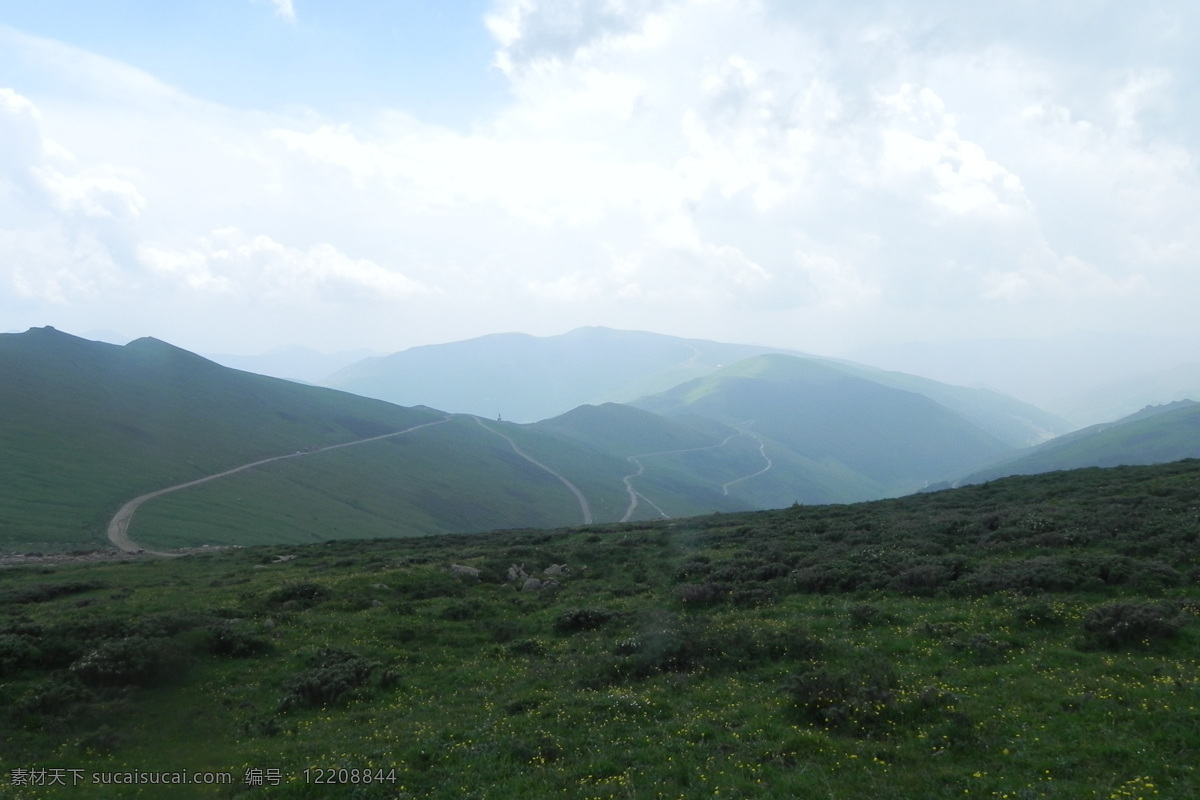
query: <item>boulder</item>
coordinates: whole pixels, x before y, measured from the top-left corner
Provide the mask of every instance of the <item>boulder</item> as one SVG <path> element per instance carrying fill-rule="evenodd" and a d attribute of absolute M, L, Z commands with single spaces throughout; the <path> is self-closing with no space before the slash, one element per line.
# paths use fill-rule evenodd
<path fill-rule="evenodd" d="M 570 569 L 566 564 L 556 565 L 553 564 L 544 570 L 544 574 L 554 577 L 568 577 L 571 573 Z"/>
<path fill-rule="evenodd" d="M 507 569 L 507 577 L 510 582 L 522 581 L 529 577 L 522 564 L 521 566 L 514 564 Z"/>
<path fill-rule="evenodd" d="M 541 589 L 543 584 L 539 579 L 533 578 L 528 578 L 524 583 L 522 587 L 522 591 L 529 592 L 537 591 Z"/>

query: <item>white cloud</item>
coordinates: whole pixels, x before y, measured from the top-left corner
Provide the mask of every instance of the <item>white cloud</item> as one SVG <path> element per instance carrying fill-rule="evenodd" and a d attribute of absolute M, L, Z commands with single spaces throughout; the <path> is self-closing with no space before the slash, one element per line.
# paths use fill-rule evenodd
<path fill-rule="evenodd" d="M 100 302 L 106 293 L 120 289 L 123 282 L 122 271 L 105 245 L 93 235 L 85 232 L 70 236 L 57 226 L 43 226 L 35 228 L 0 230 L 0 283 L 6 283 L 9 291 L 0 291 L 0 308 L 33 307 L 44 302 L 56 309 L 80 302 Z"/>
<path fill-rule="evenodd" d="M 292 0 L 269 0 L 277 16 L 291 23 L 296 23 L 296 14 Z"/>
<path fill-rule="evenodd" d="M 671 330 L 755 330 L 758 340 L 806 346 L 771 333 L 838 338 L 820 326 L 920 339 L 922 325 L 994 325 L 1103 328 L 1116 301 L 1187 297 L 1200 251 L 1200 173 L 1190 101 L 1197 78 L 1166 50 L 1187 45 L 1187 25 L 1161 26 L 1163 40 L 1146 12 L 1112 9 L 1131 38 L 1123 44 L 1067 38 L 1078 22 L 1076 4 L 1047 11 L 1048 34 L 1017 24 L 1030 10 L 902 0 L 862 6 L 719 0 L 496 0 L 487 18 L 506 98 L 469 128 L 450 129 L 390 108 L 339 119 L 308 111 L 270 114 L 206 105 L 135 69 L 60 45 L 21 39 L 34 70 L 74 71 L 79 100 L 0 90 L 0 223 L 9 252 L 39 253 L 19 276 L 22 298 L 104 296 L 119 305 L 121 287 L 146 299 L 161 291 L 274 304 L 323 302 L 365 319 L 374 299 L 404 302 L 462 335 L 498 329 L 605 322 Z M 1143 310 L 1134 325 L 1196 325 Z M 294 22 L 295 7 L 278 0 L 275 13 Z M 1196 13 L 1180 7 L 1171 12 L 1190 24 Z"/>
<path fill-rule="evenodd" d="M 250 236 L 234 227 L 215 231 L 181 250 L 148 243 L 139 247 L 138 258 L 156 277 L 170 285 L 227 296 L 242 302 L 260 300 L 276 303 L 303 302 L 357 303 L 407 299 L 431 291 L 429 287 L 367 259 L 353 259 L 326 242 L 305 248 L 288 247 L 264 235 Z"/>

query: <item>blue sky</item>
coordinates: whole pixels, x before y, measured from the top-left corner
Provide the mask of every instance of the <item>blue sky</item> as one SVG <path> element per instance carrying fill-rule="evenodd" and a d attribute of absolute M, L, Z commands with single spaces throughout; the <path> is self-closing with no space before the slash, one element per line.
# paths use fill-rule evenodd
<path fill-rule="evenodd" d="M 1189 2 L 870 0 L 855 4 L 764 0 L 493 0 L 457 3 L 277 0 L 0 2 L 0 331 L 49 324 L 71 331 L 112 330 L 129 337 L 153 335 L 202 352 L 259 352 L 285 343 L 385 351 L 515 329 L 545 336 L 588 324 L 788 347 L 836 355 L 888 342 L 1055 336 L 1095 330 L 1200 340 L 1200 128 L 1199 11 Z"/>
<path fill-rule="evenodd" d="M 491 40 L 483 20 L 487 4 L 478 0 L 451 3 L 416 0 L 382 3 L 303 2 L 299 6 L 237 0 L 157 3 L 140 0 L 46 0 L 35 3 L 0 2 L 0 19 L 7 26 L 38 36 L 54 39 L 133 66 L 197 98 L 243 109 L 279 109 L 304 105 L 328 114 L 352 114 L 379 107 L 401 108 L 438 124 L 467 125 L 502 101 L 506 86 L 498 73 L 489 70 L 492 55 Z M 53 83 L 29 88 L 55 90 Z"/>

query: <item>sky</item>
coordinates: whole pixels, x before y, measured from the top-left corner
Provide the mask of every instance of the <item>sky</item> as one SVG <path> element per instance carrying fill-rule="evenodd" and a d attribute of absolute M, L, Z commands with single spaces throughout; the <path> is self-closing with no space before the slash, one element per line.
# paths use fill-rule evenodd
<path fill-rule="evenodd" d="M 48 324 L 73 333 L 108 331 L 126 340 L 148 334 L 199 352 L 259 353 L 284 344 L 384 352 L 506 331 L 551 335 L 589 324 L 791 348 L 830 356 L 890 343 L 1072 335 L 1084 331 L 1200 340 L 1200 7 L 1191 0 L 1014 0 L 990 4 L 951 0 L 757 0 L 407 0 L 343 2 L 328 0 L 0 0 L 0 332 Z"/>

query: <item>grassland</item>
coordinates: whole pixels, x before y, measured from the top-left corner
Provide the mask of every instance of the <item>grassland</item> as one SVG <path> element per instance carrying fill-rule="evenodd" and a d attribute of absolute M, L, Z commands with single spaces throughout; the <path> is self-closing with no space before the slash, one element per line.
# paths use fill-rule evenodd
<path fill-rule="evenodd" d="M 8 567 L 0 574 L 0 797 L 692 798 L 696 797 L 1105 798 L 1200 797 L 1200 641 L 1194 619 L 1200 606 L 1200 461 L 1012 478 L 959 490 L 851 506 L 807 507 L 670 521 L 393 540 L 243 548 L 169 560 L 118 560 Z M 90 783 L 93 774 L 151 771 L 227 771 L 233 783 L 223 786 L 103 786 Z M 555 589 L 525 592 L 505 574 L 512 563 L 535 573 L 564 562 L 573 572 Z M 72 789 L 14 784 L 12 769 L 79 769 L 83 782 Z M 452 576 L 452 563 L 479 569 L 479 579 Z M 347 782 L 318 786 L 317 775 Z"/>

